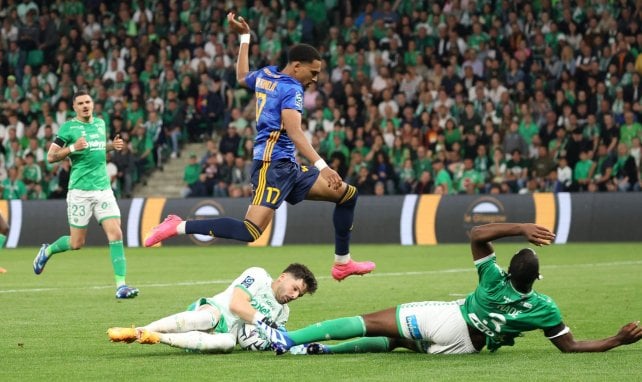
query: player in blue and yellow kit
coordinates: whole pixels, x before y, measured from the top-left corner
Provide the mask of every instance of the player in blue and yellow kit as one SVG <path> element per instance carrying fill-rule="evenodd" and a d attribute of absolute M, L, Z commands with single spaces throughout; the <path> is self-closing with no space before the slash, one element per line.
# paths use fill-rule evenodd
<path fill-rule="evenodd" d="M 523 248 L 512 257 L 507 273 L 499 267 L 491 241 L 509 236 L 522 236 L 537 246 L 546 245 L 554 240 L 554 234 L 544 227 L 533 224 L 498 223 L 477 226 L 470 232 L 472 253 L 479 279 L 478 287 L 464 299 L 453 301 L 425 301 L 408 303 L 365 315 L 341 318 L 317 323 L 295 331 L 283 332 L 259 323 L 257 327 L 265 338 L 271 341 L 277 352 L 282 352 L 302 343 L 308 346 L 292 348 L 294 354 L 308 354 L 384 352 L 400 347 L 431 354 L 458 354 L 477 353 L 485 347 L 492 352 L 503 346 L 512 346 L 520 333 L 539 329 L 561 352 L 603 352 L 619 346 L 638 342 L 642 337 L 642 329 L 637 321 L 626 324 L 613 336 L 599 340 L 577 341 L 563 320 L 559 309 L 551 298 L 532 289 L 534 282 L 540 278 L 538 257 L 531 248 Z M 356 337 L 364 337 L 353 341 L 332 345 L 310 344 L 314 341 L 346 339 Z"/>
<path fill-rule="evenodd" d="M 231 28 L 242 35 L 236 70 L 238 83 L 255 92 L 257 132 L 254 144 L 252 180 L 254 195 L 244 220 L 226 218 L 183 221 L 179 216 L 171 215 L 162 223 L 154 228 L 144 244 L 148 247 L 177 234 L 201 234 L 250 242 L 257 240 L 272 220 L 276 209 L 285 201 L 295 204 L 305 199 L 330 201 L 336 203 L 333 218 L 335 233 L 335 263 L 332 269 L 332 276 L 338 281 L 352 275 L 361 275 L 371 272 L 376 266 L 371 262 L 356 262 L 352 260 L 349 251 L 350 234 L 358 194 L 354 186 L 346 184 L 336 172 L 328 166 L 306 139 L 301 128 L 304 89 L 317 80 L 321 67 L 321 56 L 314 47 L 304 44 L 295 45 L 289 51 L 287 64 L 281 72 L 273 65 L 253 72 L 249 71 L 248 59 L 250 28 L 242 18 L 236 19 L 234 14 L 230 13 L 228 19 Z M 311 162 L 315 167 L 301 166 L 296 162 L 295 149 Z"/>

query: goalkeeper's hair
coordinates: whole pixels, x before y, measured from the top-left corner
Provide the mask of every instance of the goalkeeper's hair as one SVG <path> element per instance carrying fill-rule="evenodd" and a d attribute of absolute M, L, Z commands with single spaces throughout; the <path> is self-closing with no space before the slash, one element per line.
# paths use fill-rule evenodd
<path fill-rule="evenodd" d="M 283 273 L 288 273 L 292 275 L 296 279 L 302 279 L 306 285 L 307 289 L 307 293 L 312 294 L 316 291 L 318 286 L 317 281 L 314 275 L 307 266 L 299 263 L 291 263 L 287 268 L 283 270 Z"/>

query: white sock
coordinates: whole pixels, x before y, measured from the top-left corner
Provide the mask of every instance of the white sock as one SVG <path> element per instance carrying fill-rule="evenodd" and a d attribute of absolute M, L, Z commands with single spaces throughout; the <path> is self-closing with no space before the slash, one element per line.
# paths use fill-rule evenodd
<path fill-rule="evenodd" d="M 199 310 L 195 311 L 186 311 L 169 316 L 153 322 L 143 327 L 151 332 L 168 333 L 180 333 L 198 330 L 208 330 L 214 328 L 218 322 L 218 320 L 212 312 L 205 310 Z"/>
<path fill-rule="evenodd" d="M 177 232 L 177 234 L 182 235 L 186 234 L 185 233 L 185 231 L 186 221 L 182 221 L 182 222 L 178 224 L 176 228 Z"/>
<path fill-rule="evenodd" d="M 351 259 L 350 253 L 349 253 L 345 255 L 339 255 L 335 254 L 335 263 L 340 264 L 347 264 Z"/>
<path fill-rule="evenodd" d="M 236 344 L 236 340 L 235 336 L 229 333 L 222 333 L 210 334 L 199 331 L 188 331 L 190 332 L 178 333 L 160 333 L 160 342 L 171 346 L 185 349 L 196 350 L 204 352 L 221 353 L 227 353 L 232 351 Z"/>

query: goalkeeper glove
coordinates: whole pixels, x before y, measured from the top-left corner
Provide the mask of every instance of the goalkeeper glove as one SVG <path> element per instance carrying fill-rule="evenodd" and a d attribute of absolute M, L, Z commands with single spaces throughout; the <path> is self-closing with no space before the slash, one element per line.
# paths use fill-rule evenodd
<path fill-rule="evenodd" d="M 272 347 L 277 353 L 279 355 L 287 352 L 289 348 L 295 345 L 294 341 L 290 339 L 286 331 L 281 331 L 268 325 L 262 320 L 258 320 L 255 324 L 260 337 L 270 342 Z"/>

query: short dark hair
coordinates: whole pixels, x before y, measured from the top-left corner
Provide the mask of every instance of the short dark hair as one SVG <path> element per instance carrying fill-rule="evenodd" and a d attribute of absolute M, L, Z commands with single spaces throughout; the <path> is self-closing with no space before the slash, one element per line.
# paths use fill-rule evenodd
<path fill-rule="evenodd" d="M 85 89 L 79 89 L 73 94 L 72 99 L 72 103 L 74 103 L 77 97 L 82 96 L 90 96 L 89 92 Z"/>
<path fill-rule="evenodd" d="M 312 294 L 316 291 L 318 286 L 317 281 L 314 275 L 308 267 L 302 264 L 298 263 L 291 263 L 287 268 L 283 270 L 283 273 L 288 273 L 292 275 L 296 279 L 302 279 L 306 285 L 307 289 L 307 293 Z"/>
<path fill-rule="evenodd" d="M 539 260 L 534 250 L 530 248 L 523 248 L 512 257 L 508 271 L 511 280 L 512 280 L 517 284 L 521 286 L 530 286 L 534 281 L 540 277 L 539 270 Z"/>
<path fill-rule="evenodd" d="M 321 56 L 318 50 L 309 44 L 305 44 L 301 43 L 293 46 L 288 52 L 288 62 L 292 62 L 297 61 L 303 62 L 310 63 L 316 60 L 321 60 Z"/>

